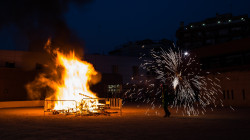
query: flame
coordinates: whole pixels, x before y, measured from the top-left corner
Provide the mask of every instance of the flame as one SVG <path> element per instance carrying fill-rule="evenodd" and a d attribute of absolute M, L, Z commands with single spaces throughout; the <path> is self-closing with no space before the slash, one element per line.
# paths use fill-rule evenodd
<path fill-rule="evenodd" d="M 60 110 L 70 112 L 80 112 L 84 111 L 91 112 L 97 112 L 98 105 L 102 105 L 98 101 L 96 94 L 90 90 L 89 84 L 96 84 L 100 79 L 100 74 L 94 69 L 93 65 L 87 62 L 82 60 L 75 55 L 74 51 L 72 51 L 67 54 L 62 53 L 59 49 L 51 49 L 51 40 L 49 39 L 46 44 L 44 48 L 51 54 L 53 62 L 52 65 L 47 65 L 47 71 L 38 75 L 33 82 L 27 84 L 26 87 L 29 97 L 33 99 L 37 99 L 41 98 L 42 93 L 46 88 L 46 100 L 50 100 L 50 109 L 56 110 Z"/>
<path fill-rule="evenodd" d="M 92 64 L 89 63 L 81 60 L 75 56 L 74 52 L 70 52 L 69 56 L 62 53 L 58 51 L 56 51 L 57 56 L 56 59 L 56 64 L 59 66 L 63 67 L 64 69 L 61 75 L 62 76 L 62 80 L 58 83 L 55 94 L 54 96 L 56 100 L 68 100 L 63 102 L 59 101 L 55 103 L 54 109 L 57 110 L 62 110 L 74 108 L 78 108 L 83 105 L 84 102 L 85 106 L 86 107 L 87 107 L 89 111 L 93 111 L 97 106 L 98 102 L 96 99 L 90 100 L 82 100 L 85 98 L 97 98 L 96 94 L 91 91 L 89 87 L 89 84 L 92 79 L 93 76 L 99 74 L 95 70 Z M 71 100 L 73 101 L 68 101 Z"/>

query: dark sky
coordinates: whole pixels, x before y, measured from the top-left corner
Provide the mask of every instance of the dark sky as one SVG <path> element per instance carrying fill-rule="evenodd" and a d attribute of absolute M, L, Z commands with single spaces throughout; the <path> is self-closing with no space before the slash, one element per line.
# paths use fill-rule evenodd
<path fill-rule="evenodd" d="M 85 52 L 90 53 L 106 53 L 116 47 L 129 41 L 133 41 L 147 39 L 159 40 L 165 38 L 172 40 L 175 40 L 175 32 L 179 25 L 180 21 L 184 21 L 186 23 L 199 21 L 210 17 L 214 17 L 216 13 L 222 14 L 231 12 L 235 15 L 250 14 L 250 0 L 94 0 L 91 2 L 86 4 L 70 3 L 66 12 L 63 13 L 63 18 L 70 30 L 78 36 L 78 39 L 84 42 Z M 8 24 L 1 28 L 0 33 L 1 49 L 27 49 L 28 41 L 23 40 L 21 31 L 14 25 Z M 232 8 L 229 7 L 231 2 Z"/>

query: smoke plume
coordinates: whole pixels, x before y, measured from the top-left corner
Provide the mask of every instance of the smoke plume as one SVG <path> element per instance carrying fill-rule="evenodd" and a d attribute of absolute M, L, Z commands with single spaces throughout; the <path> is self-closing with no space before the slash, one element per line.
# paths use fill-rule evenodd
<path fill-rule="evenodd" d="M 29 44 L 28 49 L 31 51 L 43 51 L 44 45 L 49 37 L 51 37 L 55 46 L 61 46 L 60 50 L 66 50 L 71 49 L 71 51 L 73 46 L 76 52 L 80 45 L 81 47 L 83 44 L 78 40 L 76 35 L 74 35 L 68 27 L 63 18 L 63 14 L 68 11 L 70 2 L 79 5 L 87 4 L 93 0 L 8 0 L 0 2 L 0 18 L 1 20 L 0 25 L 0 29 L 4 27 L 4 26 L 13 25 L 19 29 L 24 37 L 28 40 Z"/>

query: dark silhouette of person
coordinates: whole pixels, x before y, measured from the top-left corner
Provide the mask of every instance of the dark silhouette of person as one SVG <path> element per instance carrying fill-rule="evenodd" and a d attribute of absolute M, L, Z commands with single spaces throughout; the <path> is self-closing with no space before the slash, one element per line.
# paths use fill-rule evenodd
<path fill-rule="evenodd" d="M 170 117 L 171 114 L 168 108 L 169 105 L 172 99 L 171 100 L 170 87 L 167 86 L 169 85 L 163 85 L 162 83 L 161 87 L 162 85 L 162 101 L 165 113 L 165 116 L 163 117 Z"/>

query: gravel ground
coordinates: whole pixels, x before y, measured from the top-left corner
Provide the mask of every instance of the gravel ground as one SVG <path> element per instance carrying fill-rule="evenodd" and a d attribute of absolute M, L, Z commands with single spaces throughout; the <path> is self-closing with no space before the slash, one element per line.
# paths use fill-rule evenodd
<path fill-rule="evenodd" d="M 152 110 L 145 106 L 139 107 L 136 105 L 125 105 L 123 109 L 122 115 L 116 114 L 109 116 L 102 115 L 96 116 L 76 116 L 70 115 L 66 116 L 62 115 L 51 115 L 47 114 L 44 118 L 43 108 L 18 108 L 0 109 L 0 140 L 9 139 L 86 139 L 164 139 L 168 140 L 175 139 L 200 139 L 204 140 L 209 139 L 226 139 L 249 139 L 250 129 L 250 108 L 236 108 L 235 111 L 225 108 L 207 112 L 205 115 L 193 116 L 184 116 L 180 113 L 176 113 L 176 110 L 171 109 L 172 115 L 170 118 L 163 118 L 163 109 Z"/>

